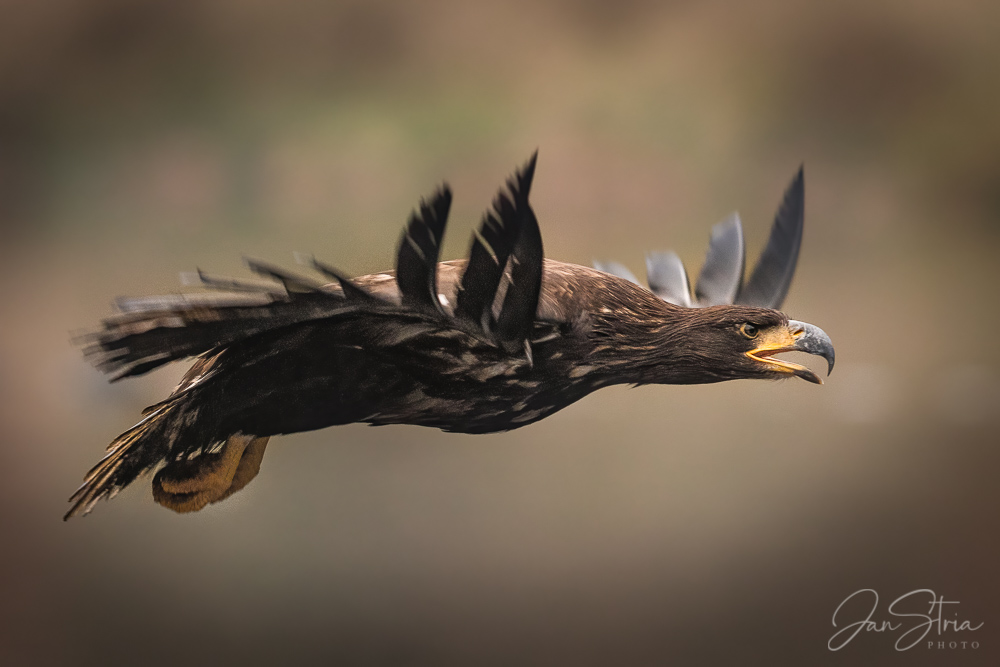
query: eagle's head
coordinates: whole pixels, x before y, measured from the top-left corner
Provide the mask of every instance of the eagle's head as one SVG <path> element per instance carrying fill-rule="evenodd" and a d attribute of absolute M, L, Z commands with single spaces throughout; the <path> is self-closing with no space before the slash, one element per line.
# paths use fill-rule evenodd
<path fill-rule="evenodd" d="M 735 379 L 775 379 L 798 377 L 822 385 L 820 377 L 806 366 L 775 357 L 778 353 L 799 352 L 821 356 L 828 362 L 828 372 L 832 370 L 835 358 L 834 348 L 828 335 L 819 327 L 790 319 L 780 311 L 746 306 L 717 306 L 705 308 L 684 308 L 664 303 L 660 315 L 652 317 L 647 311 L 641 318 L 620 317 L 609 317 L 598 327 L 605 342 L 598 347 L 608 351 L 607 364 L 622 381 L 640 384 L 690 384 L 709 383 Z"/>
<path fill-rule="evenodd" d="M 680 346 L 703 356 L 703 370 L 722 375 L 724 379 L 736 378 L 755 379 L 775 379 L 798 377 L 813 383 L 822 384 L 820 377 L 807 367 L 774 357 L 779 353 L 800 352 L 821 356 L 828 362 L 828 375 L 835 363 L 835 351 L 829 336 L 820 328 L 810 324 L 789 319 L 783 313 L 774 310 L 739 306 L 719 306 L 695 311 L 699 316 L 693 317 L 692 325 L 688 328 L 687 343 Z"/>

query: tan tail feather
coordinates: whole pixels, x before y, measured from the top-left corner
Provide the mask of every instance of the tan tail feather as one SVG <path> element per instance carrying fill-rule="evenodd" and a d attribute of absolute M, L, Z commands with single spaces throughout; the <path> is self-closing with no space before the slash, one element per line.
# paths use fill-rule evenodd
<path fill-rule="evenodd" d="M 111 442 L 107 449 L 107 454 L 85 475 L 84 482 L 69 499 L 73 505 L 63 518 L 64 521 L 74 516 L 85 515 L 91 511 L 98 500 L 116 494 L 119 488 L 106 484 L 120 467 L 125 457 L 131 449 L 148 431 L 156 421 L 169 411 L 170 405 L 163 405 L 161 409 L 144 417 L 140 422 Z"/>

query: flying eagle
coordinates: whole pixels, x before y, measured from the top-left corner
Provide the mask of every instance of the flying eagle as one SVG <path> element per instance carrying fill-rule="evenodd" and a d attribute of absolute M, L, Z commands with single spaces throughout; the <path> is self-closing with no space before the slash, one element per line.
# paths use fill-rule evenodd
<path fill-rule="evenodd" d="M 599 388 L 619 384 L 695 384 L 745 378 L 767 379 L 797 377 L 820 384 L 820 378 L 806 367 L 774 358 L 775 353 L 799 351 L 822 356 L 832 371 L 835 355 L 830 339 L 819 327 L 792 320 L 778 310 L 794 273 L 802 231 L 804 200 L 801 168 L 786 193 L 760 261 L 745 284 L 742 231 L 737 217 L 716 226 L 693 296 L 681 261 L 672 252 L 649 256 L 649 291 L 622 266 L 611 262 L 596 269 L 544 258 L 538 222 L 528 201 L 537 153 L 502 188 L 474 236 L 467 261 L 437 261 L 452 198 L 445 184 L 411 214 L 400 241 L 395 270 L 351 279 L 312 257 L 300 258 L 324 280 L 298 275 L 258 261 L 249 261 L 250 269 L 270 282 L 245 282 L 197 273 L 205 292 L 118 300 L 119 312 L 83 338 L 84 354 L 113 380 L 140 375 L 178 359 L 197 358 L 170 397 L 145 409 L 140 422 L 116 438 L 73 496 L 67 517 L 88 513 L 100 498 L 111 498 L 143 473 L 162 465 L 152 480 L 155 501 L 178 512 L 195 511 L 237 492 L 257 475 L 269 437 L 351 423 L 423 425 L 460 433 L 489 433 L 514 429 L 545 418 Z"/>

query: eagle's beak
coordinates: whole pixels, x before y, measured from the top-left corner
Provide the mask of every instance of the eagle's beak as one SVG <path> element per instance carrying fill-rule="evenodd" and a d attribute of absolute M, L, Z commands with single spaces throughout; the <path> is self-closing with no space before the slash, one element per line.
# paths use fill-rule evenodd
<path fill-rule="evenodd" d="M 828 362 L 828 375 L 833 370 L 835 359 L 835 351 L 829 336 L 820 328 L 807 323 L 790 320 L 787 326 L 777 327 L 761 332 L 757 348 L 746 352 L 747 356 L 759 362 L 767 364 L 772 371 L 787 373 L 821 385 L 822 379 L 809 369 L 803 366 L 774 358 L 772 355 L 784 352 L 799 351 L 821 356 Z"/>

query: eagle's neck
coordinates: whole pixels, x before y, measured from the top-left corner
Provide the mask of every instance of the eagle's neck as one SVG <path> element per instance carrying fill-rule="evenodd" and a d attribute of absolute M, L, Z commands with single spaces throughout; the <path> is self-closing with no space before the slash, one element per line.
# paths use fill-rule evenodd
<path fill-rule="evenodd" d="M 591 362 L 595 367 L 594 379 L 601 378 L 601 384 L 686 384 L 714 382 L 730 379 L 726 372 L 713 373 L 714 360 L 706 355 L 705 346 L 700 344 L 704 325 L 702 314 L 698 309 L 681 308 L 661 302 L 653 303 L 644 301 L 640 303 L 619 303 L 612 307 L 606 306 L 592 313 L 590 335 L 593 346 L 590 356 Z"/>

